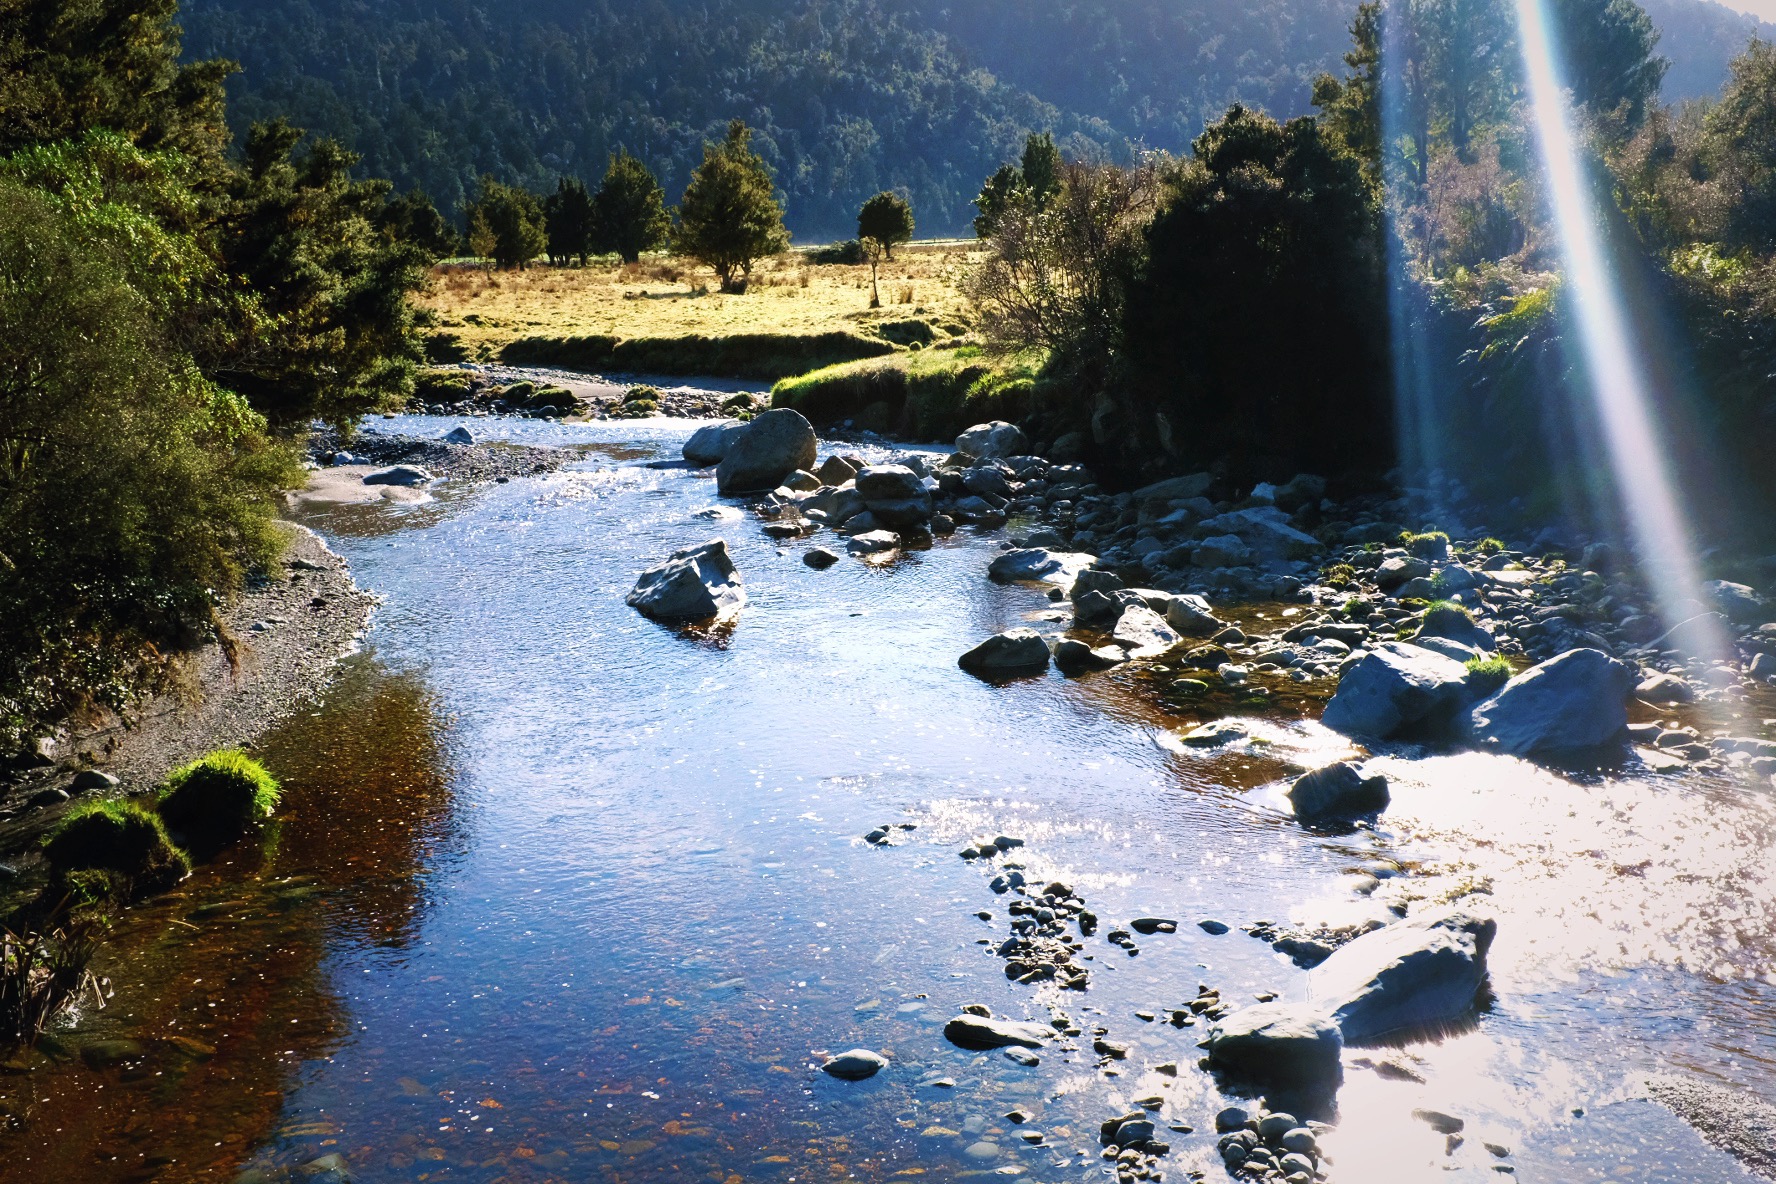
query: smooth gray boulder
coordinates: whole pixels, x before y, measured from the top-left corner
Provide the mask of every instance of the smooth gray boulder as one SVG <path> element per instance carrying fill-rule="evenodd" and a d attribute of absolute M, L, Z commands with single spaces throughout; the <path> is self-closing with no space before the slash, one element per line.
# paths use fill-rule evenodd
<path fill-rule="evenodd" d="M 697 620 L 736 610 L 747 602 L 743 582 L 727 551 L 725 541 L 717 539 L 696 547 L 675 552 L 666 560 L 642 573 L 625 601 L 644 615 L 659 621 Z"/>
<path fill-rule="evenodd" d="M 1236 1011 L 1212 1025 L 1208 1035 L 1210 1063 L 1243 1077 L 1280 1086 L 1315 1085 L 1340 1080 L 1343 1040 L 1338 1025 L 1323 1009 L 1303 1003 L 1262 1003 Z"/>
<path fill-rule="evenodd" d="M 1426 613 L 1417 635 L 1420 639 L 1443 638 L 1471 648 L 1489 652 L 1497 651 L 1497 642 L 1493 635 L 1470 617 L 1458 611 L 1434 609 Z"/>
<path fill-rule="evenodd" d="M 1112 640 L 1127 652 L 1130 658 L 1144 658 L 1162 655 L 1183 642 L 1183 638 L 1168 625 L 1165 619 L 1151 609 L 1140 605 L 1124 608 L 1112 632 Z"/>
<path fill-rule="evenodd" d="M 829 456 L 815 472 L 825 485 L 839 486 L 853 480 L 861 469 L 844 458 L 837 456 Z"/>
<path fill-rule="evenodd" d="M 889 1062 L 877 1052 L 865 1049 L 853 1049 L 828 1058 L 821 1068 L 830 1075 L 845 1080 L 863 1080 L 888 1067 Z"/>
<path fill-rule="evenodd" d="M 1460 907 L 1446 906 L 1371 932 L 1338 949 L 1309 975 L 1310 998 L 1337 1021 L 1345 1044 L 1354 1046 L 1413 1036 L 1441 1035 L 1470 1017 L 1486 975 L 1486 957 L 1497 931 L 1496 921 Z"/>
<path fill-rule="evenodd" d="M 424 485 L 433 480 L 433 475 L 423 468 L 411 465 L 394 465 L 366 474 L 362 479 L 363 485 L 385 485 L 410 487 Z"/>
<path fill-rule="evenodd" d="M 799 508 L 804 515 L 813 517 L 831 527 L 837 527 L 866 510 L 865 501 L 853 486 L 822 488 L 801 502 Z"/>
<path fill-rule="evenodd" d="M 921 526 L 931 518 L 933 510 L 932 496 L 921 477 L 910 468 L 900 465 L 883 465 L 863 468 L 856 476 L 855 488 L 870 512 L 878 519 L 889 526 L 905 529 Z"/>
<path fill-rule="evenodd" d="M 996 582 L 1041 581 L 1071 589 L 1079 575 L 1097 560 L 1094 555 L 1048 550 L 1038 546 L 1001 552 L 989 564 L 988 577 Z"/>
<path fill-rule="evenodd" d="M 718 490 L 723 494 L 753 492 L 773 489 L 794 470 L 811 468 L 816 461 L 818 448 L 815 432 L 808 420 L 791 408 L 778 408 L 760 414 L 730 441 L 729 446 L 717 469 Z"/>
<path fill-rule="evenodd" d="M 1439 722 L 1454 715 L 1467 702 L 1466 669 L 1462 663 L 1423 648 L 1396 642 L 1381 642 L 1346 672 L 1322 716 L 1324 726 L 1353 737 L 1387 739 L 1414 725 Z"/>
<path fill-rule="evenodd" d="M 955 440 L 956 450 L 969 456 L 984 459 L 999 458 L 1022 455 L 1028 451 L 1024 433 L 1015 425 L 1002 421 L 994 421 L 970 427 Z"/>
<path fill-rule="evenodd" d="M 963 669 L 975 674 L 987 676 L 1017 673 L 1031 673 L 1047 669 L 1051 657 L 1049 648 L 1042 636 L 1033 629 L 1018 628 L 993 636 L 960 657 L 958 663 Z"/>
<path fill-rule="evenodd" d="M 1519 675 L 1468 714 L 1471 739 L 1485 748 L 1519 756 L 1596 748 L 1622 738 L 1627 725 L 1626 702 L 1635 685 L 1633 668 L 1596 649 L 1575 649 L 1562 654 Z"/>
<path fill-rule="evenodd" d="M 476 442 L 473 434 L 466 425 L 458 425 L 441 437 L 443 442 L 461 445 L 472 445 Z"/>
<path fill-rule="evenodd" d="M 1352 762 L 1338 762 L 1306 774 L 1295 781 L 1287 794 L 1298 818 L 1304 821 L 1359 817 L 1379 813 L 1389 805 L 1390 797 L 1387 780 L 1381 775 L 1365 777 Z"/>
<path fill-rule="evenodd" d="M 892 531 L 884 530 L 873 530 L 852 536 L 847 545 L 848 552 L 855 555 L 870 555 L 886 553 L 898 550 L 901 544 L 900 536 Z"/>
<path fill-rule="evenodd" d="M 1430 651 L 1463 663 L 1485 656 L 1485 652 L 1476 647 L 1463 644 L 1442 636 L 1419 634 L 1409 639 L 1407 644 Z"/>
<path fill-rule="evenodd" d="M 1189 594 L 1178 594 L 1170 598 L 1164 613 L 1167 623 L 1180 634 L 1187 637 L 1207 636 L 1220 631 L 1225 624 L 1214 616 L 1208 601 L 1199 595 Z"/>
<path fill-rule="evenodd" d="M 1258 506 L 1229 512 L 1206 520 L 1200 528 L 1207 534 L 1238 537 L 1260 557 L 1268 560 L 1281 559 L 1307 559 L 1317 557 L 1325 551 L 1324 545 L 1317 539 L 1290 525 L 1288 515 L 1274 506 Z"/>
<path fill-rule="evenodd" d="M 748 428 L 748 423 L 735 419 L 725 419 L 698 428 L 687 440 L 682 449 L 682 454 L 685 460 L 700 466 L 718 465 L 726 456 L 734 440 Z"/>
<path fill-rule="evenodd" d="M 1001 1020 L 964 1013 L 948 1021 L 944 1029 L 945 1037 L 959 1047 L 975 1051 L 984 1051 L 1003 1047 L 1016 1046 L 1034 1049 L 1042 1047 L 1054 1030 L 1039 1024 Z"/>

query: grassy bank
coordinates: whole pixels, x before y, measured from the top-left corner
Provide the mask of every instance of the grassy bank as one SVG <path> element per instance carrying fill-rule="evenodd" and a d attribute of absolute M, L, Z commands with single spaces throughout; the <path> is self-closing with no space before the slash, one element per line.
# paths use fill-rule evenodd
<path fill-rule="evenodd" d="M 712 273 L 680 259 L 659 258 L 626 267 L 604 262 L 569 268 L 538 267 L 504 272 L 454 265 L 437 268 L 430 289 L 417 301 L 432 319 L 431 350 L 436 361 L 503 361 L 646 372 L 774 379 L 827 365 L 892 352 L 892 347 L 929 342 L 967 331 L 967 305 L 959 286 L 971 264 L 972 244 L 934 243 L 905 246 L 880 271 L 881 308 L 871 310 L 868 266 L 813 262 L 808 253 L 793 251 L 758 264 L 748 293 L 735 295 L 714 291 Z"/>
<path fill-rule="evenodd" d="M 1024 419 L 1046 388 L 1042 372 L 1046 359 L 1037 353 L 995 357 L 976 346 L 926 349 L 835 365 L 777 382 L 772 392 L 772 406 L 796 408 L 818 425 L 851 421 L 854 427 L 923 440 L 950 439 L 971 425 L 988 419 Z"/>

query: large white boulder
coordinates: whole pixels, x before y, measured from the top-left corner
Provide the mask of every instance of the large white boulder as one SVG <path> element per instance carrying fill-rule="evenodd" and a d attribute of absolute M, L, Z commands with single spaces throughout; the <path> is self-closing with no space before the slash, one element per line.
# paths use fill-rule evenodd
<path fill-rule="evenodd" d="M 1002 421 L 994 421 L 968 428 L 955 441 L 956 450 L 969 456 L 981 459 L 999 458 L 1024 455 L 1028 450 L 1024 434 L 1013 424 Z"/>
<path fill-rule="evenodd" d="M 812 468 L 817 458 L 818 446 L 814 428 L 804 416 L 791 408 L 778 408 L 760 414 L 732 439 L 717 469 L 718 490 L 724 494 L 753 492 L 773 489 L 795 470 Z"/>
<path fill-rule="evenodd" d="M 700 466 L 718 465 L 726 456 L 734 440 L 747 429 L 748 424 L 737 419 L 724 419 L 698 428 L 687 440 L 682 449 L 683 459 Z"/>
<path fill-rule="evenodd" d="M 1040 581 L 1057 585 L 1064 589 L 1071 589 L 1080 573 L 1089 568 L 1097 559 L 1091 554 L 1053 551 L 1037 547 L 1004 551 L 995 556 L 988 568 L 989 578 L 997 582 Z"/>
<path fill-rule="evenodd" d="M 1465 664 L 1424 648 L 1396 642 L 1379 643 L 1343 676 L 1335 694 L 1325 709 L 1321 721 L 1331 729 L 1353 737 L 1380 739 L 1390 738 L 1415 725 L 1439 722 L 1452 717 L 1468 701 Z"/>
<path fill-rule="evenodd" d="M 1123 610 L 1112 632 L 1113 641 L 1135 659 L 1159 656 L 1171 650 L 1182 642 L 1183 638 L 1168 625 L 1165 618 L 1144 605 L 1130 605 Z"/>
<path fill-rule="evenodd" d="M 747 601 L 743 583 L 727 551 L 725 541 L 717 539 L 696 547 L 675 552 L 666 560 L 642 573 L 625 602 L 648 617 L 663 621 L 698 620 L 737 610 Z"/>
<path fill-rule="evenodd" d="M 1310 999 L 1337 1021 L 1345 1044 L 1354 1046 L 1407 1037 L 1440 1035 L 1469 1018 L 1487 973 L 1486 957 L 1497 931 L 1496 920 L 1450 905 L 1368 933 L 1336 951 L 1309 975 Z"/>
<path fill-rule="evenodd" d="M 1595 748 L 1621 738 L 1627 726 L 1626 702 L 1636 683 L 1633 669 L 1597 649 L 1575 649 L 1562 654 L 1515 677 L 1490 698 L 1475 706 L 1469 714 L 1469 732 L 1476 743 L 1490 749 L 1520 756 Z"/>

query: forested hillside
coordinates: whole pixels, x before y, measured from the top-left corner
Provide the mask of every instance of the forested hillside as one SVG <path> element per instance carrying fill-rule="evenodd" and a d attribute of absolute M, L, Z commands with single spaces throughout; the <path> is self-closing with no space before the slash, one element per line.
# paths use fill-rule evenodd
<path fill-rule="evenodd" d="M 676 197 L 708 140 L 736 116 L 754 126 L 754 146 L 775 167 L 793 231 L 805 240 L 851 234 L 861 198 L 884 188 L 905 188 L 918 211 L 921 233 L 965 232 L 982 177 L 1016 152 L 1030 129 L 1052 129 L 1070 155 L 1126 156 L 1132 143 L 1178 151 L 1236 98 L 1281 116 L 1305 111 L 1313 75 L 1339 66 L 1355 5 L 1347 0 L 1262 0 L 1234 5 L 1195 0 L 957 0 L 697 0 L 592 0 L 189 0 L 184 15 L 189 57 L 231 57 L 245 68 L 231 84 L 229 114 L 238 129 L 276 114 L 340 139 L 363 156 L 362 171 L 428 190 L 446 211 L 458 211 L 481 173 L 544 190 L 564 170 L 595 178 L 618 145 L 641 155 Z M 1755 26 L 1709 0 L 1653 0 L 1648 8 L 1665 33 L 1662 51 L 1673 59 L 1667 95 L 1710 93 Z"/>

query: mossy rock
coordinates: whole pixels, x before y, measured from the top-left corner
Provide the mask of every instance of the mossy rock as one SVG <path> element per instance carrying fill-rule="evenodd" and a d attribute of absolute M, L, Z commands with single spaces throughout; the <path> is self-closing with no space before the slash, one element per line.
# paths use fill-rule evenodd
<path fill-rule="evenodd" d="M 133 899 L 170 888 L 190 873 L 190 860 L 173 842 L 161 817 L 129 801 L 107 800 L 83 805 L 70 812 L 43 842 L 43 854 L 52 871 L 52 882 L 77 903 L 92 904 Z"/>
<path fill-rule="evenodd" d="M 651 400 L 643 399 L 632 401 L 626 401 L 613 411 L 613 415 L 618 418 L 645 418 L 658 414 L 658 404 Z"/>
<path fill-rule="evenodd" d="M 568 388 L 560 386 L 545 386 L 536 390 L 530 397 L 527 405 L 532 408 L 551 406 L 563 411 L 571 411 L 577 409 L 581 402 L 580 398 Z"/>
<path fill-rule="evenodd" d="M 456 402 L 467 398 L 472 392 L 472 378 L 468 373 L 460 370 L 443 368 L 428 368 L 420 371 L 416 377 L 414 397 L 424 403 Z"/>
<path fill-rule="evenodd" d="M 214 752 L 170 775 L 160 791 L 159 812 L 168 827 L 190 845 L 202 849 L 217 849 L 271 816 L 281 796 L 279 782 L 261 765 L 236 748 Z"/>
<path fill-rule="evenodd" d="M 659 390 L 653 386 L 645 385 L 638 385 L 628 389 L 624 396 L 624 403 L 645 402 L 657 404 L 661 397 Z"/>
<path fill-rule="evenodd" d="M 529 381 L 519 381 L 506 386 L 500 393 L 502 398 L 509 403 L 520 403 L 528 401 L 537 389 L 536 384 Z"/>

